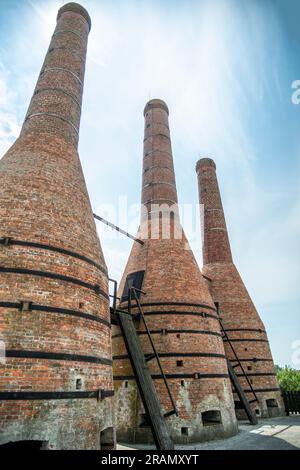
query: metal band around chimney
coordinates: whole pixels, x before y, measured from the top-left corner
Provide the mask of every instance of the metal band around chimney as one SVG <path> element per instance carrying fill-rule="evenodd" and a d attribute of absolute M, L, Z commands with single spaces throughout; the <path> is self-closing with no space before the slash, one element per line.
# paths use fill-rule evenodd
<path fill-rule="evenodd" d="M 25 121 L 25 122 L 34 117 L 40 116 L 44 116 L 53 117 L 57 119 L 59 119 L 65 122 L 71 126 L 76 133 L 77 134 L 79 134 L 79 130 L 72 122 L 65 118 L 63 118 L 63 117 L 53 113 L 43 112 L 36 112 L 38 113 L 33 113 L 31 114 L 26 116 Z"/>
<path fill-rule="evenodd" d="M 258 339 L 254 338 L 231 338 L 227 340 L 225 337 L 223 340 L 225 342 L 268 342 L 268 340 L 267 339 L 259 338 Z"/>
<path fill-rule="evenodd" d="M 63 46 L 56 46 L 58 47 L 53 47 L 49 48 L 48 53 L 52 54 L 51 53 L 57 50 L 65 50 L 69 51 L 76 56 L 78 60 L 85 64 L 85 59 L 74 49 L 69 47 Z"/>
<path fill-rule="evenodd" d="M 145 311 L 142 313 L 146 316 L 157 315 L 176 315 L 183 316 L 181 315 L 190 316 L 199 316 L 205 318 L 211 318 L 215 319 L 219 321 L 219 317 L 205 312 L 187 311 L 177 311 L 173 310 L 169 311 L 155 310 L 157 311 Z"/>
<path fill-rule="evenodd" d="M 165 353 L 158 352 L 159 359 L 160 358 L 169 358 L 176 357 L 176 358 L 180 357 L 187 358 L 185 357 L 192 358 L 198 357 L 215 358 L 226 359 L 226 357 L 224 354 L 214 353 L 207 353 L 203 352 L 193 353 L 179 353 L 175 352 Z M 128 360 L 130 356 L 126 355 L 115 355 L 117 356 L 113 356 L 113 360 Z M 145 353 L 145 358 L 152 356 L 152 353 Z"/>
<path fill-rule="evenodd" d="M 83 82 L 78 75 L 77 75 L 72 71 L 66 68 L 62 67 L 46 67 L 41 71 L 40 76 L 44 75 L 46 73 L 55 71 L 59 71 L 66 72 L 72 75 L 72 77 L 76 79 L 81 85 L 82 88 L 83 86 Z"/>
<path fill-rule="evenodd" d="M 66 91 L 61 88 L 53 87 L 51 88 L 47 87 L 49 88 L 44 88 L 36 89 L 33 96 L 35 96 L 41 93 L 49 91 L 55 92 L 59 92 L 64 94 L 71 98 L 77 105 L 80 109 L 81 108 L 81 104 L 79 102 L 76 97 L 75 97 L 70 93 Z"/>
<path fill-rule="evenodd" d="M 200 334 L 216 336 L 222 338 L 222 337 L 221 333 L 208 330 L 190 330 L 178 329 L 174 330 L 170 329 L 162 329 L 158 330 L 149 330 L 151 335 L 158 334 L 160 335 L 165 334 L 165 335 L 172 334 Z M 144 335 L 148 333 L 145 331 L 137 331 L 138 336 L 139 335 Z M 122 334 L 121 334 L 117 334 L 112 336 L 112 338 L 124 337 L 123 336 Z"/>
<path fill-rule="evenodd" d="M 70 399 L 96 399 L 101 400 L 110 397 L 114 397 L 114 390 L 96 390 L 94 391 L 34 391 L 28 391 L 26 392 L 22 391 L 18 391 L 0 392 L 0 400 L 47 400 Z"/>
<path fill-rule="evenodd" d="M 246 375 L 249 376 L 276 376 L 277 374 L 273 372 L 248 372 L 247 370 Z M 239 377 L 245 377 L 245 374 L 243 373 L 237 373 L 236 376 Z"/>
<path fill-rule="evenodd" d="M 173 183 L 171 183 L 163 181 L 157 181 L 159 182 L 154 182 L 148 183 L 143 186 L 143 189 L 156 185 L 168 185 L 176 189 L 176 185 Z"/>
<path fill-rule="evenodd" d="M 172 154 L 170 152 L 163 150 L 158 149 L 154 149 L 145 153 L 144 158 L 145 158 L 152 155 L 154 153 L 163 153 L 169 155 L 172 159 Z"/>
<path fill-rule="evenodd" d="M 43 249 L 63 254 L 79 259 L 88 263 L 94 266 L 105 274 L 108 275 L 107 269 L 102 266 L 91 259 L 83 255 L 77 253 L 73 251 L 51 245 L 35 242 L 20 240 L 15 239 L 8 237 L 2 237 L 0 240 L 0 245 L 8 246 L 12 245 L 28 247 Z"/>
<path fill-rule="evenodd" d="M 100 286 L 87 283 L 79 279 L 50 272 L 34 270 L 23 268 L 12 268 L 0 266 L 0 273 L 17 274 L 26 274 L 30 276 L 38 276 L 47 278 L 52 279 L 60 280 L 77 285 L 92 290 L 97 294 L 102 296 L 108 300 L 109 300 L 109 295 L 98 287 Z"/>
<path fill-rule="evenodd" d="M 206 304 L 191 303 L 183 302 L 177 302 L 172 301 L 168 302 L 159 302 L 141 303 L 142 308 L 143 307 L 154 306 L 160 305 L 167 306 L 171 305 L 182 306 L 188 306 L 204 308 L 217 312 L 216 308 Z M 132 305 L 132 308 L 137 307 L 134 305 Z"/>
<path fill-rule="evenodd" d="M 205 208 L 205 211 L 210 212 L 219 212 L 223 213 L 223 209 L 213 208 Z"/>
<path fill-rule="evenodd" d="M 239 362 L 273 362 L 273 360 L 269 358 L 259 358 L 253 357 L 255 358 L 239 358 Z M 233 363 L 238 361 L 234 358 L 229 358 L 230 362 Z"/>
<path fill-rule="evenodd" d="M 149 167 L 148 167 L 144 169 L 143 173 L 147 173 L 146 172 L 157 168 L 162 169 L 166 169 L 172 172 L 173 174 L 173 168 L 168 167 L 170 166 L 162 165 L 154 165 Z"/>
<path fill-rule="evenodd" d="M 224 331 L 228 332 L 229 331 L 242 331 L 257 332 L 266 334 L 266 331 L 262 329 L 250 328 L 227 328 L 229 329 L 224 328 Z"/>
<path fill-rule="evenodd" d="M 163 122 L 155 121 L 156 122 L 150 121 L 152 122 L 148 122 L 148 125 L 147 123 L 146 128 L 148 128 L 152 126 L 152 125 L 159 126 L 163 126 L 167 128 L 169 132 L 170 129 L 168 125 Z"/>
<path fill-rule="evenodd" d="M 74 30 L 58 30 L 53 33 L 52 38 L 56 36 L 57 35 L 61 34 L 70 33 L 75 35 L 80 38 L 82 42 L 85 42 L 86 40 L 87 39 L 83 38 L 79 32 Z"/>
<path fill-rule="evenodd" d="M 247 393 L 253 393 L 253 390 L 257 393 L 270 392 L 280 391 L 280 388 L 265 388 L 255 389 L 255 387 L 252 391 L 251 389 L 244 389 L 244 392 Z"/>
<path fill-rule="evenodd" d="M 198 372 L 194 372 L 196 373 L 170 374 L 165 374 L 165 378 L 170 379 L 203 379 L 218 378 L 216 379 L 223 378 L 229 378 L 229 374 L 210 374 Z M 125 376 L 118 375 L 114 375 L 113 378 L 115 381 L 131 380 L 135 381 L 136 379 L 134 375 L 123 375 Z M 159 374 L 151 374 L 152 379 L 155 380 L 159 379 L 163 379 L 163 376 Z"/>
<path fill-rule="evenodd" d="M 163 201 L 174 204 L 175 205 L 176 205 L 179 203 L 176 201 L 164 198 L 156 198 L 154 199 L 150 199 L 143 203 L 144 204 L 154 203 L 156 201 Z"/>
<path fill-rule="evenodd" d="M 39 351 L 27 350 L 5 350 L 5 358 L 21 358 L 34 359 L 57 360 L 93 363 L 105 365 L 110 366 L 112 365 L 112 360 L 106 358 L 94 356 L 83 355 L 73 354 L 58 352 Z"/>
<path fill-rule="evenodd" d="M 163 137 L 169 140 L 170 142 L 170 137 L 162 133 L 158 133 L 156 134 L 152 134 L 143 139 L 143 143 L 144 142 L 150 138 L 158 136 Z"/>
<path fill-rule="evenodd" d="M 31 302 L 28 312 L 34 312 L 32 311 L 59 314 L 67 315 L 82 318 L 88 320 L 94 321 L 102 324 L 111 329 L 111 323 L 108 321 L 99 317 L 85 312 L 63 308 L 48 306 L 38 304 Z M 22 306 L 23 302 L 0 302 L 0 308 L 10 309 L 17 310 L 20 312 L 22 311 Z"/>

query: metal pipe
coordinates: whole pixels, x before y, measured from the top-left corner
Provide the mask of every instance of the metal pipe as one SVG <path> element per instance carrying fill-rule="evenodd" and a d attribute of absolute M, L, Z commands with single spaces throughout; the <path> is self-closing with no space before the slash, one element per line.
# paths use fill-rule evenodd
<path fill-rule="evenodd" d="M 94 218 L 102 222 L 108 226 L 121 233 L 129 238 L 130 238 L 142 245 L 144 245 L 144 242 L 141 240 L 135 237 L 122 229 L 115 225 L 98 215 L 94 213 L 93 214 Z"/>

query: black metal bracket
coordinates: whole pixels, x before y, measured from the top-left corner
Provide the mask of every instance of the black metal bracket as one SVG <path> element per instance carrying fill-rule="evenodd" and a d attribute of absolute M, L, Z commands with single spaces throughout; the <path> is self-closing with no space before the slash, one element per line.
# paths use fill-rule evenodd
<path fill-rule="evenodd" d="M 164 372 L 160 361 L 159 354 L 158 354 L 154 343 L 149 329 L 141 306 L 140 299 L 138 293 L 146 296 L 146 293 L 140 289 L 135 288 L 137 287 L 132 286 L 129 291 L 128 300 L 128 311 L 131 312 L 132 304 L 132 299 L 135 300 L 135 305 L 138 309 L 139 319 L 142 319 L 153 353 L 147 356 L 146 361 L 151 360 L 155 358 L 157 362 L 163 380 L 166 387 L 169 398 L 173 408 L 167 413 L 169 417 L 173 414 L 178 415 L 178 411 L 174 400 L 168 383 L 167 378 Z"/>
<path fill-rule="evenodd" d="M 33 303 L 32 301 L 22 300 L 20 300 L 19 309 L 20 312 L 30 312 L 32 311 L 32 307 Z"/>
<path fill-rule="evenodd" d="M 98 390 L 98 394 L 97 398 L 99 402 L 100 401 L 106 398 L 108 398 L 114 396 L 114 390 L 108 390 L 100 389 Z"/>
<path fill-rule="evenodd" d="M 252 393 L 254 397 L 253 402 L 258 402 L 258 398 L 239 358 L 226 331 L 223 326 L 221 317 L 219 317 L 219 321 L 221 329 L 222 337 L 224 342 L 226 341 L 229 345 L 234 356 L 233 362 L 237 363 L 232 367 L 231 361 L 227 360 L 228 370 L 232 385 L 233 385 L 234 389 L 238 395 L 242 406 L 246 413 L 250 423 L 254 425 L 257 424 L 257 418 L 250 406 L 250 403 L 246 396 L 245 391 L 241 386 L 235 373 L 234 368 L 239 367 L 242 372 L 241 376 L 245 378 L 250 388 L 250 392 Z M 220 303 L 216 302 L 217 313 L 219 314 L 219 304 Z"/>
<path fill-rule="evenodd" d="M 10 237 L 4 237 L 0 238 L 0 244 L 5 246 L 9 246 L 11 243 L 12 238 Z"/>
<path fill-rule="evenodd" d="M 176 416 L 177 414 L 175 409 L 174 409 L 170 411 L 165 413 L 164 416 L 166 418 L 167 418 L 175 414 Z"/>
<path fill-rule="evenodd" d="M 155 354 L 153 353 L 154 354 L 145 355 L 145 358 L 146 362 L 150 361 L 155 358 L 156 358 Z"/>

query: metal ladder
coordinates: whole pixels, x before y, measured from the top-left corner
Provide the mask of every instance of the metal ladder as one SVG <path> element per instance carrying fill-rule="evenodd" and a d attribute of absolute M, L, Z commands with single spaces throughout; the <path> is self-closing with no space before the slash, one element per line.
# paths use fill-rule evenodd
<path fill-rule="evenodd" d="M 113 297 L 113 305 L 111 308 L 111 322 L 120 327 L 130 361 L 136 380 L 139 391 L 147 417 L 147 421 L 151 428 L 155 444 L 158 450 L 174 450 L 174 445 L 169 433 L 165 420 L 164 419 L 174 414 L 179 415 L 173 398 L 157 352 L 149 329 L 142 310 L 138 294 L 145 295 L 145 293 L 132 286 L 129 290 L 127 310 L 117 308 L 117 281 L 110 279 L 114 284 L 114 294 L 109 297 Z M 147 364 L 151 359 L 156 359 L 173 408 L 164 414 L 162 413 L 159 398 L 155 388 L 149 368 Z M 145 355 L 142 349 L 134 322 L 134 320 L 142 320 L 153 352 L 150 354 Z M 138 309 L 138 314 L 132 314 L 132 300 L 135 300 L 135 305 Z"/>
<path fill-rule="evenodd" d="M 216 301 L 215 305 L 216 305 L 223 341 L 225 338 L 227 345 L 228 343 L 234 356 L 234 361 L 227 359 L 227 363 L 229 375 L 232 385 L 238 396 L 242 407 L 245 411 L 250 423 L 254 425 L 258 423 L 257 417 L 255 413 L 252 409 L 250 405 L 251 403 L 258 402 L 258 398 L 254 390 L 246 372 L 244 369 L 242 364 L 228 336 L 226 331 L 223 326 L 222 321 L 219 310 L 219 305 Z M 242 370 L 242 375 L 246 380 L 254 397 L 253 399 L 249 401 L 243 388 L 240 384 L 237 376 L 234 369 L 238 367 Z M 233 366 L 231 362 L 235 363 Z"/>

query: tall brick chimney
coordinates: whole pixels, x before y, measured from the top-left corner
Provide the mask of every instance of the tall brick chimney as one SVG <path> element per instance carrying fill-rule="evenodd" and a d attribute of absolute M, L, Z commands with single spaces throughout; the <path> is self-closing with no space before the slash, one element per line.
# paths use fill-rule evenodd
<path fill-rule="evenodd" d="M 217 313 L 208 288 L 201 274 L 180 224 L 168 118 L 168 107 L 163 101 L 156 99 L 148 102 L 144 111 L 145 125 L 142 188 L 142 206 L 141 223 L 138 236 L 145 244 L 134 243 L 120 285 L 121 308 L 126 308 L 129 284 L 140 288 L 148 294 L 140 298 L 143 310 L 180 415 L 167 418 L 173 441 L 178 442 L 189 442 L 234 434 L 236 430 L 233 402 Z M 150 440 L 150 430 L 146 424 L 133 373 L 129 362 L 120 331 L 116 330 L 113 334 L 114 379 L 116 394 L 116 406 L 117 430 L 120 440 L 139 442 Z M 153 360 L 148 362 L 164 411 L 168 412 L 172 408 L 157 363 Z M 146 354 L 151 352 L 149 341 L 141 321 L 137 326 L 143 349 Z"/>
<path fill-rule="evenodd" d="M 24 445 L 58 449 L 97 449 L 113 445 L 112 402 L 112 370 L 107 271 L 96 229 L 77 150 L 87 43 L 91 22 L 87 10 L 75 3 L 68 3 L 59 10 L 55 29 L 19 138 L 0 161 L 0 296 L 1 340 L 6 349 L 6 360 L 0 364 L 0 444 L 25 440 Z"/>
<path fill-rule="evenodd" d="M 216 166 L 213 160 L 206 158 L 201 158 L 195 168 L 198 176 L 200 202 L 203 206 L 201 211 L 203 244 L 203 273 L 209 280 L 210 291 L 214 302 L 218 303 L 220 316 L 225 330 L 258 398 L 258 402 L 253 402 L 252 406 L 258 415 L 264 417 L 284 414 L 283 405 L 267 336 L 264 325 L 233 262 L 219 188 L 216 173 Z M 249 390 L 249 385 L 242 375 L 242 370 L 237 366 L 236 372 L 249 400 L 253 400 L 254 396 Z M 225 340 L 225 349 L 227 357 L 235 364 L 233 352 L 229 344 Z M 245 417 L 244 412 L 239 409 L 239 401 L 235 400 L 237 416 L 241 418 Z"/>

